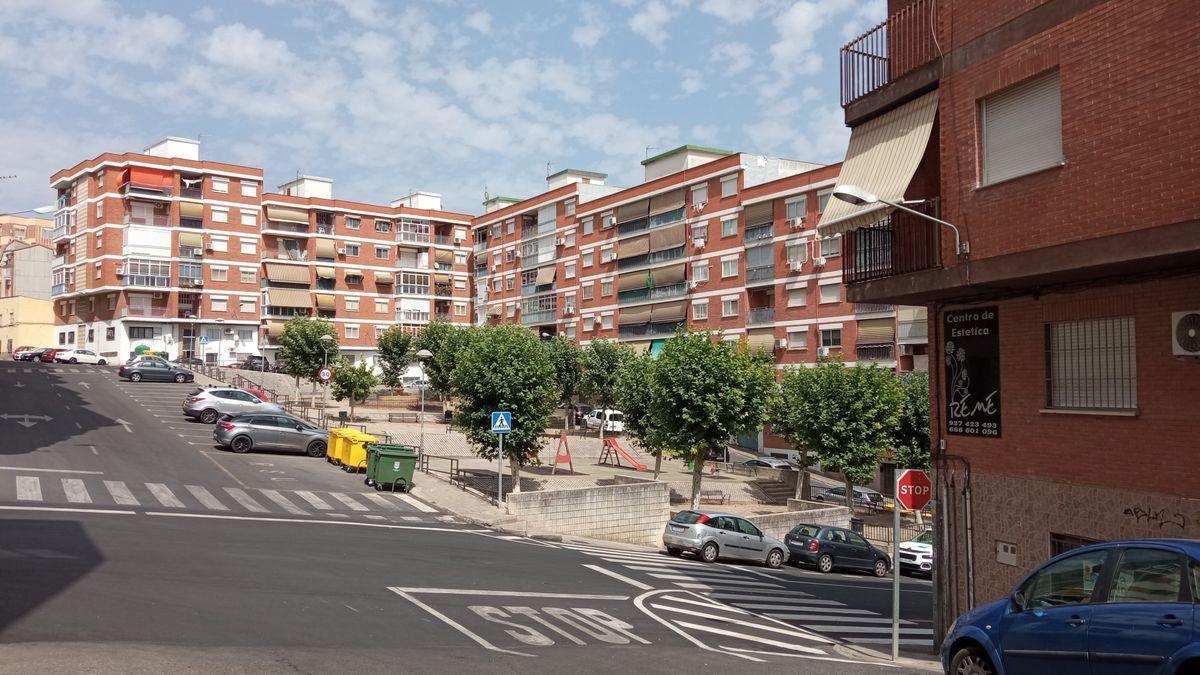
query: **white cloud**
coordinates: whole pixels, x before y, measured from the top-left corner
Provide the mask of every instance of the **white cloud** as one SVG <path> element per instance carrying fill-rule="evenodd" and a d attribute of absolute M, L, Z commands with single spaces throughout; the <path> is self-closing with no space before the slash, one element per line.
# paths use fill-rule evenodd
<path fill-rule="evenodd" d="M 824 64 L 821 50 L 817 46 L 817 37 L 824 34 L 826 27 L 840 15 L 856 7 L 856 0 L 823 0 L 819 2 L 804 0 L 794 3 L 775 18 L 774 23 L 778 38 L 770 48 L 773 69 L 779 78 L 781 87 L 789 83 L 797 75 L 812 75 L 820 72 Z"/>
<path fill-rule="evenodd" d="M 608 26 L 603 15 L 595 3 L 590 3 L 581 6 L 581 18 L 572 31 L 572 39 L 574 43 L 581 47 L 593 49 L 608 32 Z"/>
<path fill-rule="evenodd" d="M 210 5 L 205 5 L 191 14 L 192 18 L 203 23 L 210 23 L 216 20 L 217 15 L 214 9 Z"/>
<path fill-rule="evenodd" d="M 701 74 L 698 70 L 692 69 L 685 69 L 680 83 L 680 87 L 683 95 L 690 95 L 701 91 L 704 87 L 704 82 Z"/>
<path fill-rule="evenodd" d="M 690 134 L 690 141 L 705 144 L 715 144 L 720 142 L 719 129 L 716 125 L 710 124 L 698 124 L 691 127 Z"/>
<path fill-rule="evenodd" d="M 267 37 L 259 30 L 239 23 L 223 25 L 214 29 L 206 41 L 203 52 L 207 60 L 214 64 L 246 73 L 266 75 L 285 72 L 295 64 L 297 59 L 284 41 Z"/>
<path fill-rule="evenodd" d="M 754 18 L 763 4 L 758 0 L 703 0 L 698 7 L 701 11 L 715 16 L 731 23 L 738 24 L 746 23 Z"/>
<path fill-rule="evenodd" d="M 720 43 L 713 48 L 710 61 L 717 63 L 724 64 L 726 75 L 736 75 L 749 69 L 754 64 L 754 51 L 748 44 L 737 42 Z"/>
<path fill-rule="evenodd" d="M 764 115 L 756 122 L 745 127 L 749 148 L 755 151 L 782 154 L 796 159 L 827 163 L 837 162 L 843 159 L 850 132 L 844 123 L 844 111 L 834 103 L 815 103 L 821 98 L 819 92 L 810 88 L 805 90 L 798 96 L 791 96 L 775 102 L 764 110 Z"/>
<path fill-rule="evenodd" d="M 666 41 L 669 36 L 666 30 L 666 25 L 674 15 L 674 11 L 662 0 L 650 0 L 629 20 L 628 24 L 632 31 L 644 38 L 660 50 L 664 47 Z"/>
<path fill-rule="evenodd" d="M 465 19 L 464 24 L 468 27 L 482 34 L 486 35 L 492 33 L 492 17 L 490 13 L 484 10 L 480 10 L 471 14 Z"/>

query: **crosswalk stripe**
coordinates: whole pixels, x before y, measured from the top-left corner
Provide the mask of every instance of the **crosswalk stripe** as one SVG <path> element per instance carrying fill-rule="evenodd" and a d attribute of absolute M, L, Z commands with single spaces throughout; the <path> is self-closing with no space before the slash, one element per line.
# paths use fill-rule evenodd
<path fill-rule="evenodd" d="M 186 489 L 206 508 L 213 510 L 227 511 L 229 508 L 222 503 L 208 490 L 202 486 L 190 485 L 185 485 Z"/>
<path fill-rule="evenodd" d="M 297 507 L 276 490 L 260 489 L 259 491 L 270 500 L 290 513 L 297 515 L 310 515 L 305 511 Z"/>
<path fill-rule="evenodd" d="M 92 500 L 82 480 L 81 479 L 63 478 L 61 481 L 67 501 L 73 503 L 91 503 Z"/>
<path fill-rule="evenodd" d="M 352 510 L 357 511 L 367 511 L 368 509 L 364 506 L 345 494 L 337 492 L 329 492 L 328 494 Z"/>
<path fill-rule="evenodd" d="M 821 603 L 830 603 L 840 605 L 843 603 L 831 600 L 822 600 L 814 599 L 810 594 L 800 591 L 788 591 L 781 592 L 773 596 L 749 596 L 742 594 L 734 594 L 714 593 L 711 597 L 726 599 L 739 599 L 745 601 L 780 603 L 788 603 L 793 602 L 802 604 Z"/>
<path fill-rule="evenodd" d="M 242 490 L 237 488 L 225 488 L 226 492 L 243 507 L 250 511 L 263 513 L 270 512 L 264 507 Z"/>
<path fill-rule="evenodd" d="M 890 644 L 892 641 L 890 637 L 882 638 L 864 638 L 850 637 L 844 639 L 848 642 L 859 644 Z M 902 638 L 899 641 L 900 645 L 925 646 L 932 646 L 933 642 L 932 639 Z"/>
<path fill-rule="evenodd" d="M 705 565 L 683 561 L 678 564 L 671 561 L 656 561 L 656 564 L 650 565 L 642 563 L 631 564 L 625 563 L 626 568 L 642 571 L 691 571 L 699 569 L 707 569 L 709 573 L 716 575 L 727 576 L 734 574 L 734 572 L 709 565 Z"/>
<path fill-rule="evenodd" d="M 803 605 L 774 605 L 761 603 L 732 601 L 731 603 L 743 608 L 757 610 L 773 610 L 777 612 L 783 611 L 783 613 L 767 613 L 767 615 L 777 617 L 786 616 L 788 611 L 833 613 L 850 614 L 874 614 L 868 610 L 845 608 L 844 604 L 835 600 L 814 599 L 806 601 Z"/>
<path fill-rule="evenodd" d="M 875 634 L 890 633 L 893 629 L 889 626 L 854 626 L 847 624 L 837 624 L 833 625 L 809 625 L 803 626 L 807 629 L 827 633 L 858 633 Z M 899 628 L 900 634 L 915 635 L 932 635 L 932 630 L 927 628 Z"/>
<path fill-rule="evenodd" d="M 877 615 L 865 616 L 845 616 L 841 615 L 835 616 L 796 614 L 780 614 L 768 613 L 764 615 L 793 622 L 832 621 L 851 621 L 857 624 L 890 624 L 893 619 Z M 913 622 L 901 620 L 901 624 L 913 625 Z M 850 627 L 854 624 L 848 623 L 844 626 Z M 804 622 L 805 627 L 809 625 Z"/>
<path fill-rule="evenodd" d="M 294 493 L 315 508 L 319 510 L 328 510 L 332 509 L 332 506 L 311 491 L 294 491 Z"/>
<path fill-rule="evenodd" d="M 396 498 L 423 513 L 433 513 L 437 510 L 429 506 L 407 494 L 401 493 L 393 493 Z"/>
<path fill-rule="evenodd" d="M 680 626 L 697 630 L 766 644 L 776 647 L 804 653 L 817 654 L 825 654 L 820 649 L 798 645 L 788 642 L 782 642 L 764 637 L 688 622 L 676 620 L 675 623 Z M 817 636 L 794 632 L 778 628 L 756 624 L 742 624 L 743 627 L 781 633 L 791 637 L 812 640 L 820 640 Z"/>
<path fill-rule="evenodd" d="M 374 503 L 384 508 L 393 510 L 397 508 L 395 504 L 382 495 L 369 493 L 364 493 L 362 496 Z"/>
<path fill-rule="evenodd" d="M 131 506 L 138 506 L 139 502 L 134 496 L 124 482 L 120 481 L 114 481 L 104 480 L 104 485 L 114 500 L 118 505 Z"/>
<path fill-rule="evenodd" d="M 694 575 L 663 573 L 650 573 L 649 576 L 662 579 L 671 580 L 692 581 L 704 583 L 714 583 L 743 586 L 773 588 L 784 588 L 779 584 L 773 584 L 767 582 L 744 580 L 726 577 L 717 577 L 706 575 Z"/>
<path fill-rule="evenodd" d="M 157 483 L 146 483 L 147 487 L 152 494 L 164 507 L 171 508 L 185 508 L 184 503 L 179 500 L 165 484 Z"/>
<path fill-rule="evenodd" d="M 402 520 L 409 522 L 420 522 L 422 518 L 414 516 L 402 516 Z"/>
<path fill-rule="evenodd" d="M 42 495 L 39 478 L 31 476 L 16 476 L 17 497 L 19 501 L 42 501 Z"/>

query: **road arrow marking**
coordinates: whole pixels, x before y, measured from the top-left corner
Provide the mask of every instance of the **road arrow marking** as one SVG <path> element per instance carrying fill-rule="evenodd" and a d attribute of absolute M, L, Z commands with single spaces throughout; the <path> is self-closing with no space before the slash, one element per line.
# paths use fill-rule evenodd
<path fill-rule="evenodd" d="M 133 433 L 130 424 L 122 419 L 116 419 L 115 423 L 123 426 L 128 433 Z"/>
<path fill-rule="evenodd" d="M 82 381 L 78 383 L 85 388 L 90 390 L 90 384 Z"/>
<path fill-rule="evenodd" d="M 13 386 L 16 388 L 23 388 L 27 385 L 25 385 L 21 382 L 17 381 Z"/>
<path fill-rule="evenodd" d="M 52 417 L 41 415 L 10 415 L 5 413 L 0 415 L 0 419 L 14 421 L 24 427 L 29 428 L 36 425 L 40 421 L 52 421 Z"/>

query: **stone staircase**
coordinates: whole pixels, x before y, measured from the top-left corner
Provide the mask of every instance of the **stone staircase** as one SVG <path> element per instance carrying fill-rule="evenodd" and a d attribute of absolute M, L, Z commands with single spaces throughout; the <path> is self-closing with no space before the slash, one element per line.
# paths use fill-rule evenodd
<path fill-rule="evenodd" d="M 767 480 L 755 480 L 750 482 L 763 496 L 766 500 L 766 503 L 775 504 L 785 504 L 789 498 L 795 497 L 795 491 L 794 487 L 787 483 L 781 481 Z"/>

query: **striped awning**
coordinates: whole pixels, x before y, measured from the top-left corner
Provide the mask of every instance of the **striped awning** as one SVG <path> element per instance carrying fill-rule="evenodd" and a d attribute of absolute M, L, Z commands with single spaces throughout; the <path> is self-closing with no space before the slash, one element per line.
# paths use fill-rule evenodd
<path fill-rule="evenodd" d="M 547 265 L 538 269 L 536 275 L 536 284 L 539 285 L 549 284 L 554 282 L 556 273 L 556 267 L 553 265 Z"/>
<path fill-rule="evenodd" d="M 335 258 L 337 254 L 336 251 L 336 242 L 332 239 L 317 238 L 315 241 L 315 253 L 316 257 L 327 258 Z"/>
<path fill-rule="evenodd" d="M 363 277 L 364 275 L 362 269 L 352 268 L 347 268 L 344 273 L 345 277 Z"/>
<path fill-rule="evenodd" d="M 618 279 L 618 291 L 620 292 L 649 287 L 653 285 L 651 277 L 645 270 L 623 274 Z"/>
<path fill-rule="evenodd" d="M 763 202 L 756 203 L 750 206 L 746 207 L 746 226 L 750 227 L 767 223 L 773 222 L 773 201 L 768 200 Z"/>
<path fill-rule="evenodd" d="M 620 223 L 637 219 L 648 215 L 649 203 L 649 199 L 643 199 L 635 202 L 618 207 L 616 217 L 616 221 Z"/>
<path fill-rule="evenodd" d="M 182 246 L 187 246 L 199 248 L 203 246 L 203 234 L 198 232 L 180 232 L 179 239 L 179 244 Z"/>
<path fill-rule="evenodd" d="M 307 266 L 282 264 L 280 263 L 265 263 L 267 279 L 272 282 L 285 283 L 310 284 L 310 279 Z"/>
<path fill-rule="evenodd" d="M 273 337 L 277 337 L 283 334 L 286 323 L 281 321 L 275 321 L 267 323 L 266 327 L 268 336 Z"/>
<path fill-rule="evenodd" d="M 679 189 L 660 194 L 651 198 L 649 206 L 649 211 L 650 215 L 655 215 L 666 212 L 675 210 L 684 206 L 685 202 L 685 191 L 683 187 Z"/>
<path fill-rule="evenodd" d="M 685 281 L 686 267 L 686 263 L 680 263 L 680 264 L 659 268 L 652 271 L 652 280 L 654 286 L 660 286 L 678 283 Z"/>
<path fill-rule="evenodd" d="M 181 217 L 189 218 L 202 219 L 203 217 L 203 205 L 199 203 L 182 201 L 180 203 L 180 213 Z"/>
<path fill-rule="evenodd" d="M 395 283 L 395 278 L 392 273 L 381 271 L 374 271 L 374 283 L 390 285 Z"/>
<path fill-rule="evenodd" d="M 768 330 L 749 331 L 747 335 L 747 344 L 752 351 L 759 350 L 773 351 L 775 338 L 773 329 L 766 329 Z"/>
<path fill-rule="evenodd" d="M 682 221 L 673 225 L 653 230 L 649 234 L 649 251 L 654 252 L 674 248 L 681 246 L 686 242 L 686 225 Z"/>
<path fill-rule="evenodd" d="M 686 301 L 677 301 L 673 302 L 656 304 L 651 306 L 652 312 L 652 320 L 655 322 L 674 321 L 684 319 L 686 311 Z"/>
<path fill-rule="evenodd" d="M 891 344 L 895 338 L 895 325 L 892 318 L 880 318 L 878 319 L 865 319 L 857 322 L 857 329 L 856 344 Z"/>
<path fill-rule="evenodd" d="M 318 308 L 331 310 L 335 309 L 335 297 L 331 294 L 315 294 L 316 302 Z"/>
<path fill-rule="evenodd" d="M 316 271 L 317 277 L 323 279 L 336 279 L 336 274 L 334 267 L 323 266 L 317 266 Z"/>
<path fill-rule="evenodd" d="M 650 304 L 641 306 L 627 307 L 620 309 L 619 320 L 619 324 L 624 325 L 650 323 L 652 312 Z"/>
<path fill-rule="evenodd" d="M 311 294 L 309 290 L 274 288 L 270 288 L 266 290 L 268 306 L 279 307 L 307 308 L 312 306 Z"/>
<path fill-rule="evenodd" d="M 642 236 L 620 241 L 617 245 L 617 257 L 621 259 L 625 259 L 643 255 L 649 252 L 650 248 L 650 238 L 647 234 Z"/>
<path fill-rule="evenodd" d="M 273 221 L 290 222 L 308 224 L 309 222 L 308 212 L 302 209 L 268 205 L 266 208 L 268 220 Z"/>

